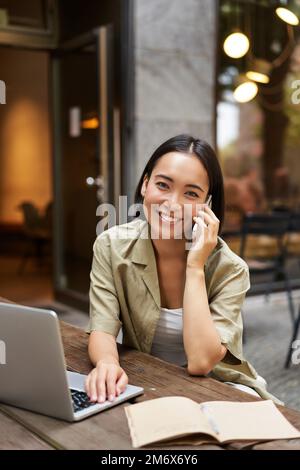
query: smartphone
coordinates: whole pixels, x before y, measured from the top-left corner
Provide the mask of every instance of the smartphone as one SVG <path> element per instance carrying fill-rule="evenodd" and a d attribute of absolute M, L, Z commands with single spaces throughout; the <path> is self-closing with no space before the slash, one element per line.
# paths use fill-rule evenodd
<path fill-rule="evenodd" d="M 212 196 L 211 193 L 208 197 L 207 201 L 205 202 L 206 206 L 207 204 L 209 208 L 212 208 Z M 193 227 L 193 234 L 197 229 L 197 227 L 198 225 L 196 221 Z"/>
<path fill-rule="evenodd" d="M 211 210 L 212 206 L 212 195 L 210 194 L 206 203 L 204 203 L 208 205 Z"/>

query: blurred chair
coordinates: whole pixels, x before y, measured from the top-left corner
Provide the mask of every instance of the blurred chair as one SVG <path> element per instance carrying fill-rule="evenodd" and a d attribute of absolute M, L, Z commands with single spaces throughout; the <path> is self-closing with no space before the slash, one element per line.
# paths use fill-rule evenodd
<path fill-rule="evenodd" d="M 288 232 L 287 249 L 287 255 L 298 261 L 298 265 L 300 269 L 300 212 L 296 212 L 290 211 L 290 220 Z"/>
<path fill-rule="evenodd" d="M 244 216 L 241 233 L 240 256 L 248 263 L 250 275 L 272 275 L 272 281 L 266 282 L 266 295 L 268 296 L 272 290 L 275 279 L 283 279 L 287 296 L 289 311 L 293 326 L 295 325 L 295 318 L 294 307 L 290 282 L 288 274 L 285 267 L 286 255 L 286 248 L 285 239 L 288 232 L 290 221 L 290 213 L 273 213 L 271 214 L 247 214 Z M 248 235 L 263 236 L 267 236 L 272 238 L 276 243 L 276 252 L 267 254 L 264 256 L 253 255 L 248 259 L 246 253 Z"/>
<path fill-rule="evenodd" d="M 30 202 L 24 202 L 17 207 L 22 211 L 23 219 L 23 232 L 28 242 L 27 244 L 27 248 L 24 253 L 18 272 L 20 274 L 22 274 L 29 258 L 33 256 L 36 258 L 39 269 L 42 267 L 44 259 L 46 247 L 51 243 L 51 223 L 52 205 L 50 202 L 46 208 L 45 216 L 41 216 L 36 206 Z"/>

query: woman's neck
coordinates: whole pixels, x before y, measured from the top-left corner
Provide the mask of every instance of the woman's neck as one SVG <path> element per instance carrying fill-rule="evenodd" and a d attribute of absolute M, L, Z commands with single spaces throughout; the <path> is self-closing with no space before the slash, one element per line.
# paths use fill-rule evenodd
<path fill-rule="evenodd" d="M 188 250 L 186 250 L 186 241 L 183 237 L 183 239 L 151 239 L 154 248 L 155 254 L 158 259 L 171 260 L 176 260 L 186 261 L 188 253 Z"/>

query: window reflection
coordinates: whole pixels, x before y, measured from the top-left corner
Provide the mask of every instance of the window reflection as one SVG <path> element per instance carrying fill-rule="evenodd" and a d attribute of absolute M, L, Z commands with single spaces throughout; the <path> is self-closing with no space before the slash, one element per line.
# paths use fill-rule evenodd
<path fill-rule="evenodd" d="M 245 215 L 251 213 L 264 214 L 281 211 L 297 214 L 300 210 L 300 160 L 299 156 L 300 138 L 300 31 L 280 20 L 275 13 L 272 2 L 259 3 L 250 1 L 236 2 L 221 0 L 219 15 L 220 34 L 218 51 L 217 114 L 217 148 L 224 175 L 226 210 L 223 236 L 239 255 L 242 226 Z M 247 71 L 256 57 L 271 65 L 268 69 L 269 84 L 256 83 L 259 92 L 252 100 L 242 103 L 236 100 L 234 91 L 243 77 L 247 76 Z M 244 57 L 237 59 L 227 56 L 223 49 L 223 43 L 234 21 L 241 30 L 247 33 L 250 43 L 249 51 Z M 266 257 L 274 248 L 272 240 L 267 237 L 253 236 L 250 241 L 249 251 Z M 300 233 L 287 234 L 286 241 L 289 252 L 300 253 Z M 294 279 L 300 279 L 299 267 L 290 267 L 290 273 Z M 290 266 L 298 260 L 289 260 Z"/>

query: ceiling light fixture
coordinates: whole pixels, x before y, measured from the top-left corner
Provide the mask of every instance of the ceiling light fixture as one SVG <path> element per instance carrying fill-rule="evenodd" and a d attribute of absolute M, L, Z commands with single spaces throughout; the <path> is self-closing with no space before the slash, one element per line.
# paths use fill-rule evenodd
<path fill-rule="evenodd" d="M 258 88 L 256 83 L 252 81 L 251 81 L 244 76 L 239 76 L 237 81 L 237 85 L 238 84 L 233 93 L 235 100 L 240 103 L 245 103 L 250 101 L 255 98 L 258 92 Z"/>
<path fill-rule="evenodd" d="M 247 78 L 253 81 L 260 83 L 265 84 L 269 83 L 270 79 L 270 75 L 272 67 L 271 63 L 267 62 L 266 60 L 254 58 L 251 63 L 249 69 L 246 73 Z"/>
<path fill-rule="evenodd" d="M 281 0 L 279 1 L 279 5 L 275 10 L 278 17 L 283 21 L 289 24 L 289 25 L 296 26 L 299 24 L 300 8 L 300 1 L 298 0 Z"/>
<path fill-rule="evenodd" d="M 239 31 L 236 31 L 227 36 L 224 42 L 223 47 L 223 48 L 225 52 L 229 57 L 236 58 L 240 58 L 242 57 L 248 52 L 250 45 L 248 37 L 243 33 Z"/>

